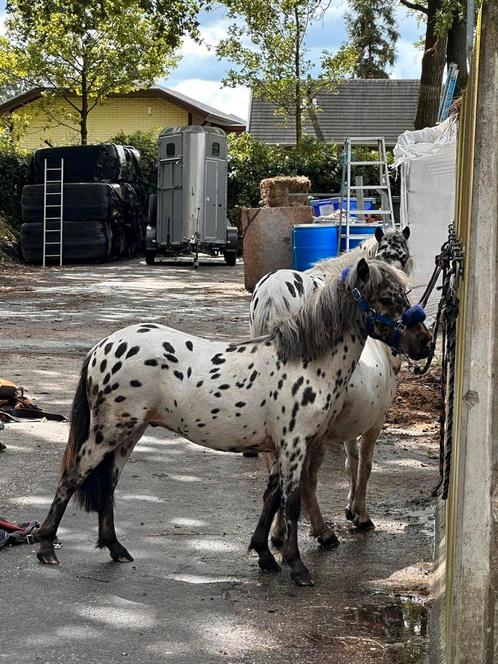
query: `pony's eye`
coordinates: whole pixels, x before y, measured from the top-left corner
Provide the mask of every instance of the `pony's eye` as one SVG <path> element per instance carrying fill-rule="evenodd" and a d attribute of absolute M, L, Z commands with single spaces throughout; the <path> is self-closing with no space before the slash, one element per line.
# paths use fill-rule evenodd
<path fill-rule="evenodd" d="M 388 298 L 380 298 L 380 303 L 384 306 L 389 306 L 391 304 L 391 300 Z"/>

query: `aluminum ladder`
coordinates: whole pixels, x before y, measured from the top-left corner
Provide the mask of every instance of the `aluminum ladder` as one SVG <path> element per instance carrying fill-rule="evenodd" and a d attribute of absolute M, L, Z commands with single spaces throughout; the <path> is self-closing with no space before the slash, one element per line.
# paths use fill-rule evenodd
<path fill-rule="evenodd" d="M 350 137 L 345 140 L 340 205 L 340 240 L 345 240 L 346 252 L 350 252 L 350 226 L 354 225 L 356 215 L 361 219 L 365 214 L 382 216 L 384 229 L 390 226 L 394 226 L 394 218 L 386 151 L 384 137 Z M 378 166 L 379 171 L 379 182 L 374 184 L 352 183 L 352 170 L 360 166 Z M 376 147 L 380 157 L 376 160 L 353 160 L 353 146 L 373 147 L 372 145 Z M 363 191 L 379 191 L 381 196 L 381 209 L 375 210 L 366 210 L 363 206 Z M 357 202 L 361 205 L 356 209 L 351 209 L 351 192 L 356 193 Z M 353 240 L 362 240 L 371 238 L 372 234 L 354 234 Z"/>
<path fill-rule="evenodd" d="M 48 260 L 57 260 L 61 267 L 63 263 L 63 193 L 64 169 L 64 161 L 62 157 L 56 166 L 49 164 L 47 159 L 44 160 L 44 179 L 43 202 L 43 236 L 42 240 L 43 248 L 42 264 L 45 268 Z"/>

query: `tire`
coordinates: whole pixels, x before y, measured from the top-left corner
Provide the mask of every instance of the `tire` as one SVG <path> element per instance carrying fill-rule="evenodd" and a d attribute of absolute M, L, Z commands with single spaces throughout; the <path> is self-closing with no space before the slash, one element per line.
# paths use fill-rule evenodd
<path fill-rule="evenodd" d="M 225 261 L 228 266 L 235 266 L 236 264 L 237 252 L 235 251 L 225 251 L 224 253 L 224 257 Z"/>
<path fill-rule="evenodd" d="M 154 265 L 157 252 L 153 250 L 149 250 L 145 252 L 145 256 L 146 264 L 149 265 Z"/>

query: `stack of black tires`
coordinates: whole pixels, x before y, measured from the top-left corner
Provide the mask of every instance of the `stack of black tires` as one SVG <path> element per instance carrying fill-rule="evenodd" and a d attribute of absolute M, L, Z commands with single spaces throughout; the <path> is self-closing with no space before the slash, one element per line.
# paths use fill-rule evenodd
<path fill-rule="evenodd" d="M 147 201 L 139 165 L 140 153 L 132 147 L 112 144 L 70 146 L 37 150 L 31 158 L 28 175 L 28 183 L 22 190 L 22 206 L 21 251 L 26 262 L 36 264 L 42 263 L 43 240 L 45 160 L 49 169 L 58 168 L 64 159 L 63 210 L 63 262 L 85 262 L 102 261 L 135 256 L 143 250 L 147 215 Z M 56 183 L 47 186 L 47 191 L 58 191 Z M 48 170 L 49 175 L 58 177 L 57 171 Z"/>

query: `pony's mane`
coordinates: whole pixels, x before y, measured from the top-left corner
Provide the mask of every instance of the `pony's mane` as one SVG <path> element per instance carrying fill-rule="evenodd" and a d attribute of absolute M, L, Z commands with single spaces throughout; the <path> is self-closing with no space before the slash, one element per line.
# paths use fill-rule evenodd
<path fill-rule="evenodd" d="M 313 292 L 305 301 L 299 312 L 277 322 L 272 329 L 270 335 L 274 340 L 279 355 L 283 360 L 317 359 L 329 351 L 347 332 L 352 331 L 359 334 L 363 324 L 362 315 L 350 292 L 351 289 L 358 285 L 357 262 L 352 267 L 345 283 L 339 278 L 334 278 L 327 281 L 324 287 Z M 371 298 L 372 294 L 377 292 L 383 281 L 396 282 L 401 290 L 408 286 L 407 275 L 381 261 L 369 260 L 370 276 L 368 282 L 361 287 L 362 293 L 367 300 Z"/>
<path fill-rule="evenodd" d="M 373 236 L 350 252 L 333 258 L 323 259 L 314 264 L 313 267 L 305 272 L 312 273 L 320 272 L 330 277 L 339 276 L 344 268 L 352 264 L 361 257 L 368 259 L 374 259 L 378 245 L 376 238 Z"/>

